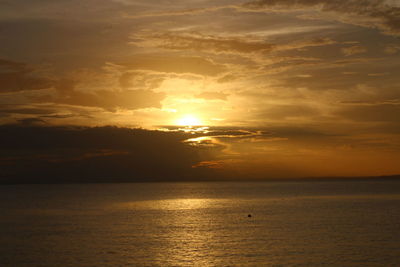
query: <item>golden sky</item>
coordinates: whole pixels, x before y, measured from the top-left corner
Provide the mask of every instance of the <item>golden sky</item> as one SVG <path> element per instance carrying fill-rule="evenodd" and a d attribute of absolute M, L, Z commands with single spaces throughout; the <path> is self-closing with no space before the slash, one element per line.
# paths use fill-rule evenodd
<path fill-rule="evenodd" d="M 385 175 L 400 173 L 400 2 L 396 0 L 270 0 L 247 1 L 225 0 L 216 1 L 198 0 L 186 1 L 176 0 L 11 0 L 0 2 L 0 121 L 2 125 L 16 124 L 49 126 L 74 125 L 91 127 L 113 125 L 175 132 L 184 128 L 194 138 L 184 141 L 186 145 L 198 148 L 203 155 L 191 168 L 211 169 L 223 176 L 239 176 L 244 178 Z"/>

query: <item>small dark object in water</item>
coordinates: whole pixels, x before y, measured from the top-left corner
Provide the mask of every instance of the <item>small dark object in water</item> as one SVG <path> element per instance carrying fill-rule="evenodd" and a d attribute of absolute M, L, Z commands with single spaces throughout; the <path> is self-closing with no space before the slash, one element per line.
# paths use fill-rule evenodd
<path fill-rule="evenodd" d="M 252 217 L 252 215 L 250 214 L 248 214 L 248 217 Z"/>

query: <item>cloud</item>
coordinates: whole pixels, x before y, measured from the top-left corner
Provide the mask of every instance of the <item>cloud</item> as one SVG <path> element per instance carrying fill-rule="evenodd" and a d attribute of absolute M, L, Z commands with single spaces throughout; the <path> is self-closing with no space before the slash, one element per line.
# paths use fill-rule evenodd
<path fill-rule="evenodd" d="M 206 76 L 216 76 L 226 71 L 226 67 L 224 65 L 215 63 L 212 59 L 204 57 L 194 56 L 185 56 L 167 55 L 139 55 L 135 57 L 128 60 L 122 62 L 118 62 L 117 64 L 128 69 L 133 70 L 148 70 L 158 72 L 168 73 L 183 74 L 192 74 Z"/>
<path fill-rule="evenodd" d="M 362 46 L 357 45 L 355 46 L 354 46 L 343 48 L 341 50 L 344 55 L 349 56 L 357 54 L 367 53 L 367 49 L 366 48 Z"/>
<path fill-rule="evenodd" d="M 18 122 L 20 125 L 28 126 L 37 125 L 45 125 L 46 123 L 45 121 L 39 118 L 22 118 L 24 119 L 19 119 Z"/>
<path fill-rule="evenodd" d="M 126 71 L 121 74 L 119 78 L 119 84 L 121 88 L 125 89 L 129 89 L 133 88 L 138 89 L 154 89 L 160 86 L 160 85 L 165 78 L 165 75 L 159 73 L 155 73 L 139 71 Z"/>
<path fill-rule="evenodd" d="M 223 76 L 216 81 L 219 83 L 226 83 L 234 81 L 241 78 L 241 75 L 237 75 L 229 74 Z"/>
<path fill-rule="evenodd" d="M 0 59 L 0 93 L 6 93 L 24 91 L 45 89 L 51 87 L 53 80 L 47 77 L 39 76 L 36 70 L 26 64 L 21 63 L 17 62 Z"/>
<path fill-rule="evenodd" d="M 386 46 L 384 50 L 385 53 L 390 55 L 395 54 L 400 51 L 400 45 L 396 44 L 390 44 Z"/>
<path fill-rule="evenodd" d="M 152 131 L 148 130 L 111 127 L 65 127 L 43 126 L 43 122 L 35 120 L 15 125 L 0 125 L 0 182 L 5 183 L 125 182 L 174 181 L 187 181 L 233 179 L 254 179 L 332 175 L 364 174 L 383 164 L 388 167 L 386 173 L 392 173 L 398 170 L 397 154 L 400 143 L 396 136 L 384 136 L 391 139 L 386 140 L 379 136 L 367 135 L 363 137 L 329 134 L 310 126 L 296 127 L 281 126 L 258 129 L 245 129 L 237 127 L 211 127 L 207 132 L 194 134 L 182 131 Z M 377 154 L 378 151 L 389 151 L 388 154 Z"/>
<path fill-rule="evenodd" d="M 400 119 L 398 115 L 400 112 L 400 105 L 397 103 L 394 104 L 390 103 L 377 104 L 369 105 L 363 105 L 362 103 L 358 105 L 352 105 L 344 107 L 339 111 L 336 114 L 346 119 L 362 122 L 395 122 L 400 124 Z"/>
<path fill-rule="evenodd" d="M 204 7 L 196 8 L 182 9 L 154 12 L 138 13 L 140 14 L 128 15 L 128 14 L 123 17 L 128 18 L 137 19 L 140 18 L 152 17 L 171 16 L 175 16 L 190 15 L 202 13 L 218 11 L 223 9 L 234 8 L 236 7 L 234 5 L 230 5 L 228 6 Z"/>
<path fill-rule="evenodd" d="M 97 115 L 101 110 L 95 108 L 91 108 L 51 103 L 44 104 L 42 103 L 36 103 L 31 104 L 28 103 L 24 104 L 0 104 L 0 115 L 3 119 L 1 124 L 9 123 L 13 123 L 17 122 L 22 123 L 24 122 L 29 124 L 31 122 L 33 123 L 46 124 L 50 125 L 58 120 L 66 120 L 73 121 L 82 120 L 93 121 L 94 111 Z"/>
<path fill-rule="evenodd" d="M 18 10 L 19 18 L 7 19 L 1 16 L 0 25 L 2 33 L 0 38 L 2 45 L 0 51 L 0 56 L 27 62 L 40 62 L 51 64 L 60 71 L 84 67 L 89 68 L 94 68 L 108 60 L 118 58 L 125 58 L 122 55 L 132 52 L 132 48 L 128 43 L 128 39 L 131 29 L 129 25 L 122 23 L 113 22 L 105 17 L 101 17 L 99 13 L 95 21 L 88 16 L 75 19 L 71 16 L 61 15 L 67 10 L 78 13 L 81 8 L 77 8 L 79 4 L 65 9 L 56 10 L 58 13 L 51 14 L 55 18 L 33 18 L 28 16 L 24 17 L 21 10 Z M 43 15 L 49 7 L 62 6 L 58 3 L 44 3 L 42 7 L 38 7 L 35 15 Z M 25 0 L 25 5 L 29 5 Z"/>
<path fill-rule="evenodd" d="M 22 70 L 26 70 L 26 64 L 18 62 L 10 61 L 11 60 L 0 59 L 0 71 L 3 72 L 17 72 Z"/>
<path fill-rule="evenodd" d="M 335 44 L 336 42 L 328 38 L 314 38 L 307 40 L 298 40 L 283 44 L 277 44 L 269 43 L 258 37 L 252 36 L 240 36 L 226 37 L 211 35 L 206 35 L 198 33 L 182 33 L 167 32 L 163 33 L 143 33 L 132 37 L 135 39 L 134 44 L 145 47 L 156 47 L 166 49 L 182 51 L 183 50 L 187 50 L 209 52 L 219 54 L 219 53 L 238 54 L 244 55 L 258 53 L 268 53 L 274 51 L 282 51 L 300 49 L 308 47 L 321 46 Z"/>
<path fill-rule="evenodd" d="M 12 183 L 25 182 L 35 183 L 88 182 L 154 181 L 191 180 L 198 178 L 196 175 L 205 173 L 194 173 L 192 166 L 207 158 L 200 158 L 199 148 L 186 145 L 182 141 L 190 135 L 179 132 L 167 132 L 111 127 L 56 127 L 34 126 L 31 122 L 18 125 L 6 125 L 0 126 L 0 181 Z"/>
<path fill-rule="evenodd" d="M 21 107 L 20 105 L 16 106 L 7 105 L 3 105 L 0 109 L 0 112 L 5 113 L 23 114 L 36 115 L 46 115 L 54 113 L 54 112 L 56 110 L 47 108 L 31 107 Z"/>
<path fill-rule="evenodd" d="M 228 53 L 244 53 L 269 52 L 274 48 L 274 45 L 258 40 L 248 40 L 251 38 L 239 37 L 234 38 L 230 37 L 221 37 L 209 35 L 195 34 L 184 34 L 170 33 L 166 33 L 145 35 L 143 38 L 146 40 L 144 44 L 166 49 L 179 50 L 209 51 L 217 53 L 223 52 Z"/>
<path fill-rule="evenodd" d="M 384 33 L 394 35 L 400 35 L 400 7 L 396 6 L 384 1 L 366 0 L 350 0 L 348 1 L 334 0 L 266 0 L 258 0 L 245 3 L 238 7 L 238 10 L 247 11 L 264 11 L 269 12 L 273 11 L 288 12 L 297 10 L 310 9 L 314 11 L 325 13 L 325 19 L 333 19 L 345 23 L 368 27 L 377 28 L 383 31 Z M 324 19 L 324 16 L 320 16 L 319 19 Z"/>
<path fill-rule="evenodd" d="M 328 62 L 329 65 L 344 66 L 352 64 L 369 63 L 375 62 L 383 60 L 383 58 L 362 57 L 361 57 L 356 57 L 358 58 L 354 58 L 342 59 L 336 60 L 332 62 Z"/>
<path fill-rule="evenodd" d="M 151 89 L 157 88 L 163 80 L 163 75 L 140 71 L 128 71 L 124 69 L 119 70 L 113 69 L 113 66 L 107 66 L 101 71 L 92 71 L 81 69 L 76 70 L 68 74 L 55 74 L 43 72 L 39 72 L 23 63 L 1 60 L 0 67 L 0 93 L 9 93 L 24 92 L 27 94 L 20 94 L 20 99 L 17 103 L 28 105 L 33 103 L 60 104 L 88 107 L 96 107 L 111 111 L 115 111 L 118 109 L 126 109 L 131 110 L 150 107 L 161 108 L 160 102 L 166 97 L 165 93 L 159 92 L 155 92 Z M 38 112 L 48 112 L 42 108 L 28 109 L 30 108 L 16 109 L 11 109 L 2 107 L 0 111 L 4 113 L 26 114 L 30 111 L 33 116 Z M 52 75 L 52 79 L 46 78 Z M 53 106 L 53 110 L 58 108 Z"/>
<path fill-rule="evenodd" d="M 157 93 L 150 90 L 119 90 L 115 91 L 99 90 L 92 92 L 79 91 L 72 88 L 68 90 L 57 90 L 55 95 L 46 95 L 33 97 L 34 101 L 38 102 L 62 104 L 90 107 L 98 107 L 110 111 L 116 111 L 118 108 L 131 110 L 152 107 L 160 108 L 161 106 L 160 102 L 165 98 L 165 93 Z"/>
<path fill-rule="evenodd" d="M 291 105 L 285 104 L 287 105 L 271 105 L 267 108 L 263 109 L 258 116 L 267 119 L 281 120 L 293 118 L 298 118 L 305 117 L 307 118 L 316 116 L 321 114 L 319 110 L 313 107 L 306 105 Z"/>
<path fill-rule="evenodd" d="M 355 0 L 344 1 L 338 0 L 256 0 L 237 5 L 226 5 L 210 7 L 203 7 L 187 9 L 179 9 L 167 11 L 150 12 L 132 15 L 126 15 L 127 18 L 133 18 L 167 16 L 174 16 L 189 15 L 209 12 L 213 12 L 228 9 L 234 10 L 240 12 L 283 12 L 304 11 L 314 11 L 314 16 L 310 12 L 306 15 L 299 15 L 299 17 L 307 19 L 321 19 L 334 20 L 349 24 L 367 27 L 377 28 L 387 34 L 394 35 L 400 35 L 400 8 L 395 1 Z M 320 15 L 316 14 L 323 13 Z"/>
<path fill-rule="evenodd" d="M 197 95 L 196 94 L 196 98 L 198 98 L 210 100 L 227 100 L 227 96 L 229 95 L 221 92 L 206 92 L 206 91 L 201 93 Z"/>

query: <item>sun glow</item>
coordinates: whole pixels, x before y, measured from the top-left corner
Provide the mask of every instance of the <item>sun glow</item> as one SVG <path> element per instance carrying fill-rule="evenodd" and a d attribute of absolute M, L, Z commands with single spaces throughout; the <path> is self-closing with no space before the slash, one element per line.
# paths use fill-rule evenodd
<path fill-rule="evenodd" d="M 201 120 L 196 117 L 192 115 L 187 115 L 177 120 L 177 125 L 182 126 L 190 127 L 194 126 L 198 126 L 202 125 L 202 124 Z"/>

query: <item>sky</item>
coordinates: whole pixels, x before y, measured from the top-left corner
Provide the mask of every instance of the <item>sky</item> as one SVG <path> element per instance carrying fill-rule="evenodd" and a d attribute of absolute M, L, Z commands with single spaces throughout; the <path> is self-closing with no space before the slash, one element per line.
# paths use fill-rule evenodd
<path fill-rule="evenodd" d="M 195 179 L 239 178 L 244 179 L 392 175 L 400 173 L 400 39 L 400 0 L 219 0 L 134 0 L 0 0 L 0 124 L 2 131 L 0 155 L 1 179 L 45 172 L 49 177 L 69 168 L 69 177 L 98 176 L 102 173 L 110 179 L 115 176 L 131 179 L 180 179 L 184 177 Z M 105 167 L 101 173 L 95 168 L 100 164 Z M 91 145 L 84 145 L 90 135 Z M 77 176 L 82 167 L 87 171 Z"/>

